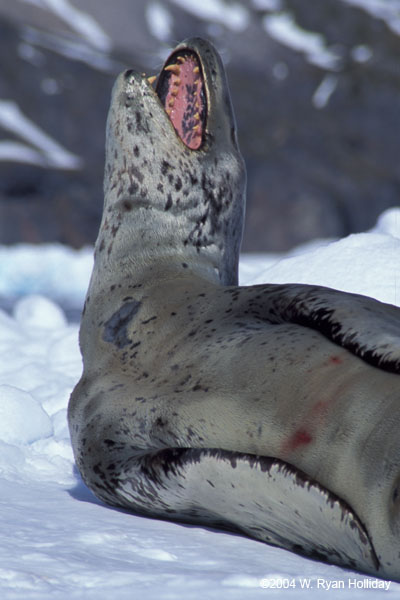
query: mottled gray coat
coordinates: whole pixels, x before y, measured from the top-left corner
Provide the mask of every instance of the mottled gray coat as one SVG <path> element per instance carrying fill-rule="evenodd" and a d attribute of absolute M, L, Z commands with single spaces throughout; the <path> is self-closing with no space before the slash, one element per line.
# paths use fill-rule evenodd
<path fill-rule="evenodd" d="M 245 170 L 237 145 L 234 120 L 224 73 L 218 54 L 207 42 L 196 39 L 181 44 L 198 53 L 206 86 L 208 113 L 204 142 L 200 150 L 189 150 L 177 136 L 155 92 L 145 78 L 131 70 L 119 76 L 114 87 L 107 128 L 104 213 L 95 251 L 95 262 L 81 325 L 80 340 L 84 364 L 83 375 L 72 394 L 69 407 L 69 425 L 77 465 L 86 484 L 105 502 L 145 514 L 236 529 L 258 539 L 345 566 L 400 580 L 399 506 L 400 500 L 400 310 L 373 300 L 320 287 L 300 285 L 264 285 L 237 288 L 237 266 L 244 211 Z"/>

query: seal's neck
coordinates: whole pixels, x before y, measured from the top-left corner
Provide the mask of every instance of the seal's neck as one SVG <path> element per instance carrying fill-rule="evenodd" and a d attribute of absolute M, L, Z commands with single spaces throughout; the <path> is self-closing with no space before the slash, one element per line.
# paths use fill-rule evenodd
<path fill-rule="evenodd" d="M 234 119 L 223 67 L 215 50 L 206 41 L 190 40 L 175 50 L 160 74 L 157 94 L 147 80 L 133 70 L 122 73 L 115 82 L 107 124 L 103 217 L 97 242 L 93 277 L 102 288 L 102 282 L 112 280 L 116 272 L 136 281 L 142 278 L 144 273 L 174 273 L 174 277 L 185 268 L 207 280 L 225 285 L 236 285 L 245 201 L 245 167 L 237 145 Z M 198 105 L 198 112 L 190 112 Z M 175 108 L 170 112 L 171 102 Z"/>

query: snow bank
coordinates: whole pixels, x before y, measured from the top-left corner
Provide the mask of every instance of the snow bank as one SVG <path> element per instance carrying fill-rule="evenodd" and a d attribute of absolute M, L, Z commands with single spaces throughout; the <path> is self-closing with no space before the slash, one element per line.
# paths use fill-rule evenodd
<path fill-rule="evenodd" d="M 332 582 L 342 582 L 341 599 L 364 597 L 365 589 L 369 589 L 371 598 L 383 597 L 386 591 L 372 588 L 379 580 L 302 558 L 288 552 L 233 534 L 142 518 L 104 506 L 94 498 L 81 481 L 74 466 L 66 419 L 66 411 L 69 395 L 81 372 L 77 325 L 69 323 L 56 301 L 66 295 L 81 306 L 91 267 L 91 250 L 79 253 L 61 247 L 25 248 L 0 248 L 0 289 L 3 296 L 17 298 L 11 316 L 0 310 L 0 546 L 0 595 L 2 599 L 122 598 L 173 599 L 223 598 L 248 600 L 268 597 L 266 588 L 281 589 L 281 594 L 294 599 L 309 594 L 322 599 Z M 372 232 L 354 235 L 335 242 L 319 242 L 296 249 L 290 256 L 242 256 L 240 271 L 242 283 L 301 281 L 326 285 L 349 291 L 362 293 L 400 305 L 400 209 L 393 209 L 383 214 Z M 400 593 L 400 585 L 391 582 L 389 592 Z"/>

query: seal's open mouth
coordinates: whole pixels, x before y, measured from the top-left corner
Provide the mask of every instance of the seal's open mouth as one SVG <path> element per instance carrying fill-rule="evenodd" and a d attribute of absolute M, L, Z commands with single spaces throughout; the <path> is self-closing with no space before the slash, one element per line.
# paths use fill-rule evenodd
<path fill-rule="evenodd" d="M 206 122 L 207 109 L 204 78 L 200 61 L 196 53 L 188 49 L 183 49 L 172 54 L 165 64 L 158 78 L 156 92 L 162 103 L 179 137 L 187 147 L 194 150 L 199 149 L 203 142 Z"/>

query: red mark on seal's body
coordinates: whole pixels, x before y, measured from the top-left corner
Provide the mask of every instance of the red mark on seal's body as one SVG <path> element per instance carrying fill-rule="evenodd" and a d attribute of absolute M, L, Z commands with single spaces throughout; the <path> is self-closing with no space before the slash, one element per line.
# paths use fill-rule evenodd
<path fill-rule="evenodd" d="M 304 429 L 298 429 L 292 434 L 288 440 L 284 443 L 283 452 L 287 453 L 295 450 L 302 446 L 308 445 L 312 441 L 312 437 L 308 431 Z"/>
<path fill-rule="evenodd" d="M 329 358 L 331 364 L 340 364 L 342 363 L 342 359 L 338 356 L 336 355 L 334 355 Z"/>

